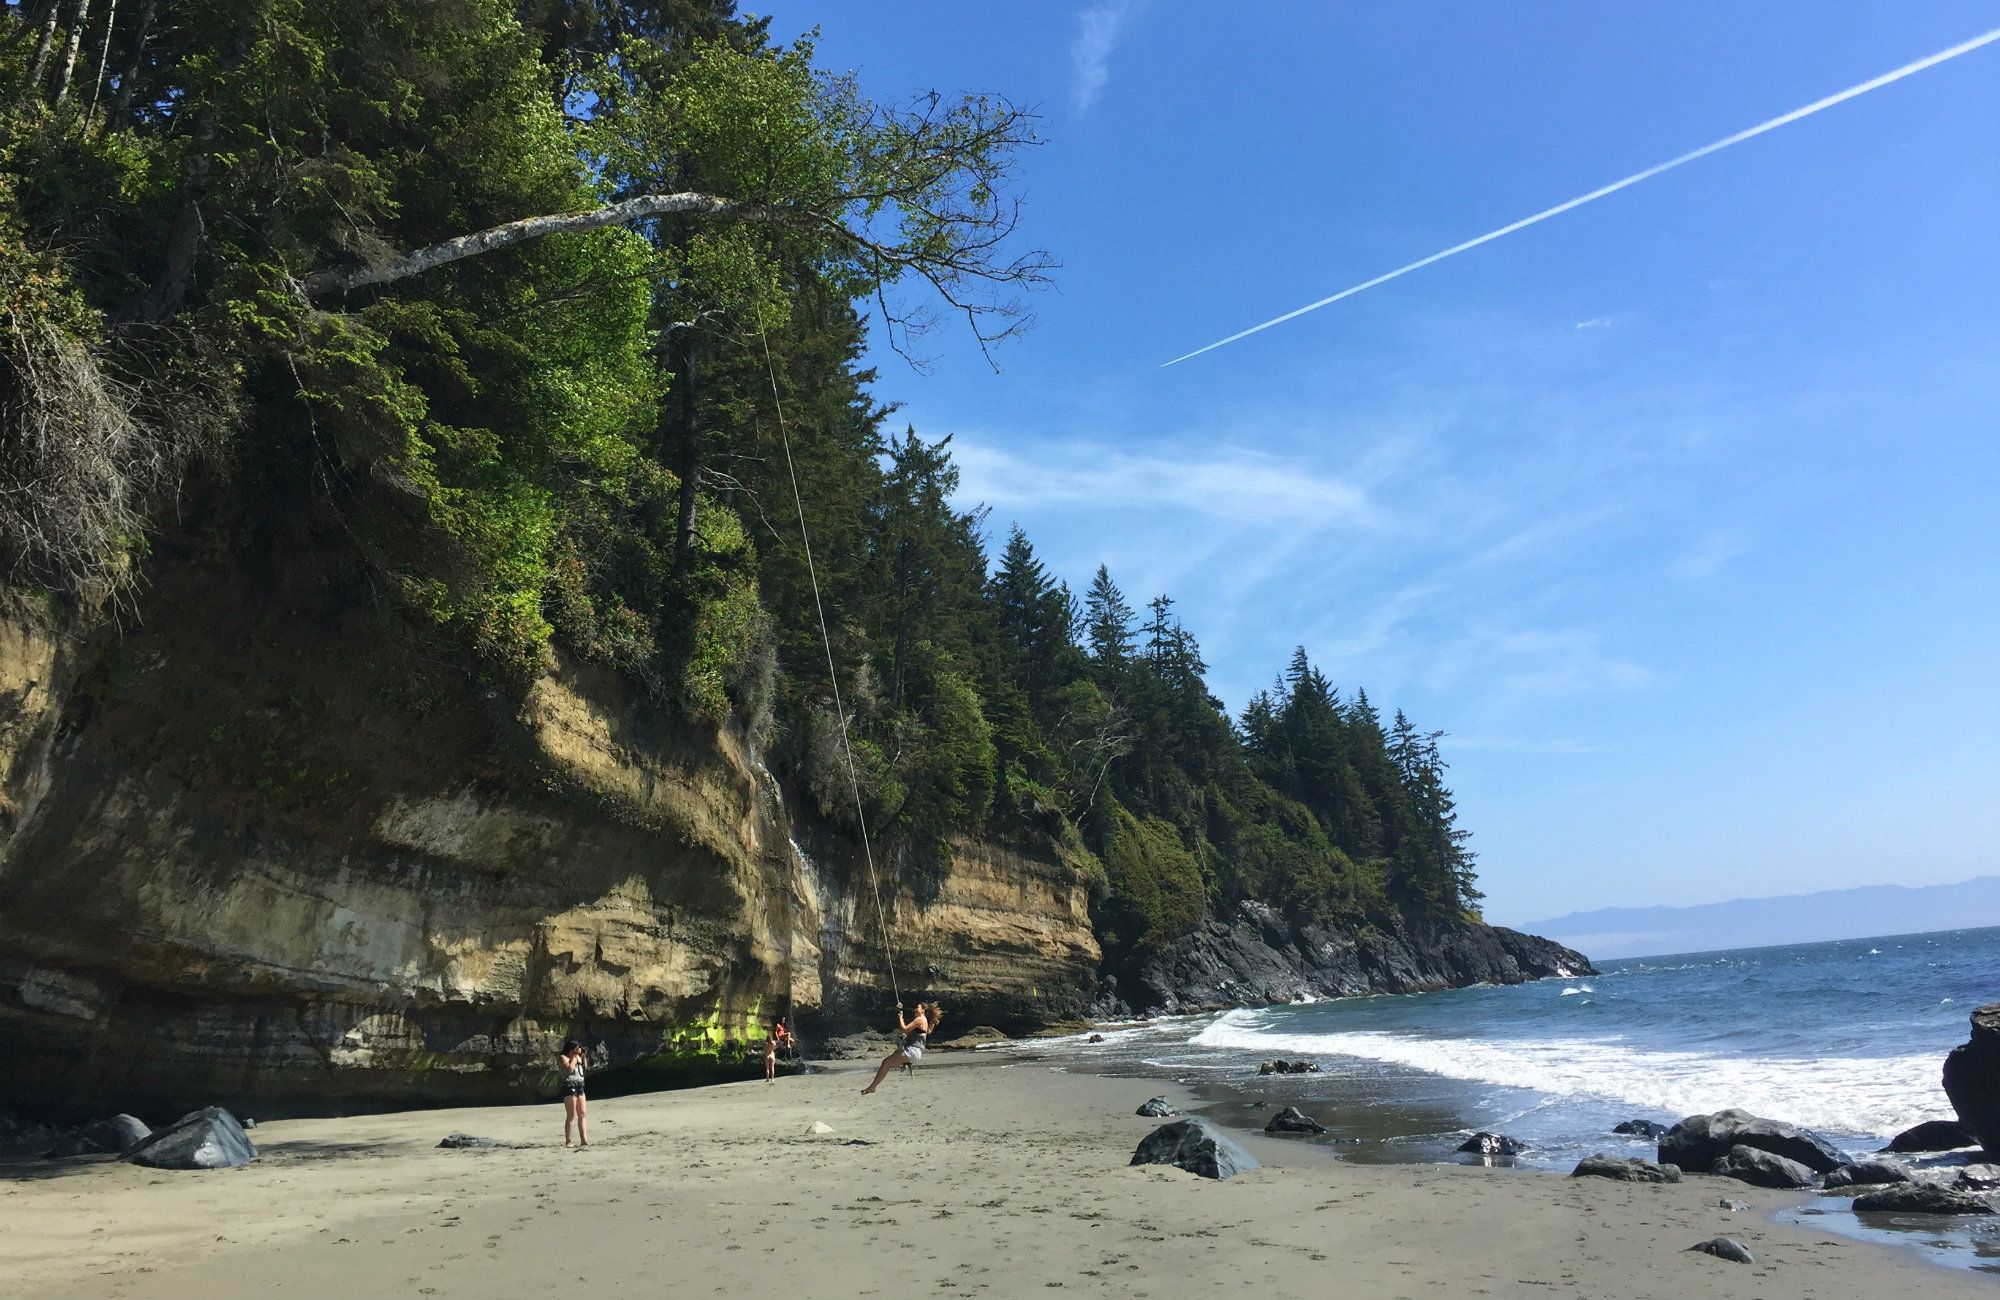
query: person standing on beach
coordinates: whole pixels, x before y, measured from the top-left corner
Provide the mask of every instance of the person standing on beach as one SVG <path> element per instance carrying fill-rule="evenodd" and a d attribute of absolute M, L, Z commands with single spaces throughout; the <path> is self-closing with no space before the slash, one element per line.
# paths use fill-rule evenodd
<path fill-rule="evenodd" d="M 927 1036 L 941 1021 L 943 1013 L 940 1004 L 934 1001 L 919 1005 L 914 1014 L 906 1022 L 900 1002 L 897 1007 L 898 1028 L 904 1035 L 902 1045 L 886 1057 L 880 1065 L 871 1084 L 863 1090 L 863 1096 L 873 1093 L 888 1073 L 899 1066 L 914 1065 L 920 1061 L 927 1048 Z"/>
<path fill-rule="evenodd" d="M 767 1084 L 773 1083 L 779 1047 L 786 1035 L 782 1020 L 774 1021 L 770 1034 L 767 1037 L 764 1059 L 764 1076 Z"/>
<path fill-rule="evenodd" d="M 586 1050 L 583 1044 L 574 1038 L 564 1040 L 560 1059 L 563 1075 L 563 1091 L 565 1147 L 578 1146 L 587 1148 L 587 1101 L 585 1093 L 585 1064 Z M 577 1140 L 572 1142 L 572 1126 Z"/>

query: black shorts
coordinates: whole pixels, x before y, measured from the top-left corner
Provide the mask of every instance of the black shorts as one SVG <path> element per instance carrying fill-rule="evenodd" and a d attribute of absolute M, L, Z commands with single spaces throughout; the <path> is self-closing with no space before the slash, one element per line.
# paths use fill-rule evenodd
<path fill-rule="evenodd" d="M 585 1084 L 581 1082 L 573 1082 L 565 1081 L 563 1085 L 563 1097 L 585 1097 Z"/>

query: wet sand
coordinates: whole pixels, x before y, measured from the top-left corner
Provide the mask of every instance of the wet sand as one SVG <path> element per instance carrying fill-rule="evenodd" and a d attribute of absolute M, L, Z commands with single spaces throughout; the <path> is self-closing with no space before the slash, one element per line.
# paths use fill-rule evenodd
<path fill-rule="evenodd" d="M 1911 1252 L 1772 1222 L 1767 1215 L 1797 1198 L 1706 1178 L 1661 1188 L 1465 1166 L 1370 1166 L 1332 1161 L 1324 1148 L 1253 1136 L 1245 1141 L 1267 1167 L 1219 1184 L 1165 1168 L 1128 1168 L 1131 1149 L 1156 1123 L 1131 1113 L 1158 1086 L 1065 1072 L 1004 1053 L 942 1053 L 862 1099 L 862 1063 L 834 1064 L 824 1074 L 596 1102 L 590 1150 L 564 1150 L 559 1106 L 409 1112 L 345 1119 L 269 1122 L 253 1132 L 263 1156 L 245 1169 L 176 1174 L 117 1164 L 15 1164 L 0 1170 L 0 1295 L 197 1298 L 600 1295 L 1022 1296 L 1052 1291 L 1135 1298 L 1207 1295 L 1224 1286 L 1266 1297 L 1469 1295 L 1837 1297 L 1919 1290 L 1928 1297 L 1992 1296 L 1992 1280 L 1940 1267 Z M 1736 1237 L 1758 1256 L 1754 1266 L 1726 1263 L 1684 1248 L 1717 1233 Z M 501 1150 L 437 1150 L 439 1138 L 461 1130 L 502 1140 Z M 1750 1213 L 1720 1210 L 1722 1196 L 1751 1203 Z"/>

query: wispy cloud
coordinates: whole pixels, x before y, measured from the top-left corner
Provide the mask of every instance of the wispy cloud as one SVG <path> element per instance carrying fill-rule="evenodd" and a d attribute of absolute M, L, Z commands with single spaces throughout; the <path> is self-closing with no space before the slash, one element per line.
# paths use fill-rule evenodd
<path fill-rule="evenodd" d="M 1113 2 L 1091 5 L 1080 14 L 1077 34 L 1071 46 L 1073 78 L 1071 92 L 1073 109 L 1079 113 L 1089 111 L 1110 79 L 1109 61 L 1134 8 L 1133 0 L 1112 0 Z"/>
<path fill-rule="evenodd" d="M 1577 322 L 1572 328 L 1577 331 L 1585 331 L 1609 328 L 1615 323 L 1613 318 L 1609 316 L 1599 316 Z"/>

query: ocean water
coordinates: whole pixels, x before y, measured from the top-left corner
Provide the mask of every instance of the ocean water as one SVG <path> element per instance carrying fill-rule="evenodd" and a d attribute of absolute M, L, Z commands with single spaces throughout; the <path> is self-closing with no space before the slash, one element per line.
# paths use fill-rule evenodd
<path fill-rule="evenodd" d="M 1470 1130 L 1495 1130 L 1532 1144 L 1517 1164 L 1566 1171 L 1590 1151 L 1651 1155 L 1654 1143 L 1610 1134 L 1621 1119 L 1663 1121 L 1732 1106 L 1815 1128 L 1849 1150 L 1870 1152 L 1910 1124 L 1953 1115 L 1939 1081 L 1943 1056 L 1967 1037 L 1969 1012 L 2000 997 L 2000 928 L 1609 961 L 1598 975 L 1419 995 L 1347 999 L 1159 1021 L 1109 1031 L 1098 1045 L 1073 1040 L 1050 1049 L 1072 1068 L 1180 1080 L 1204 1099 L 1204 1111 L 1222 1122 L 1258 1128 L 1277 1106 L 1297 1105 L 1333 1130 L 1321 1142 L 1342 1158 L 1372 1161 L 1450 1160 Z M 1317 1074 L 1259 1076 L 1258 1063 L 1275 1058 L 1313 1061 Z"/>

